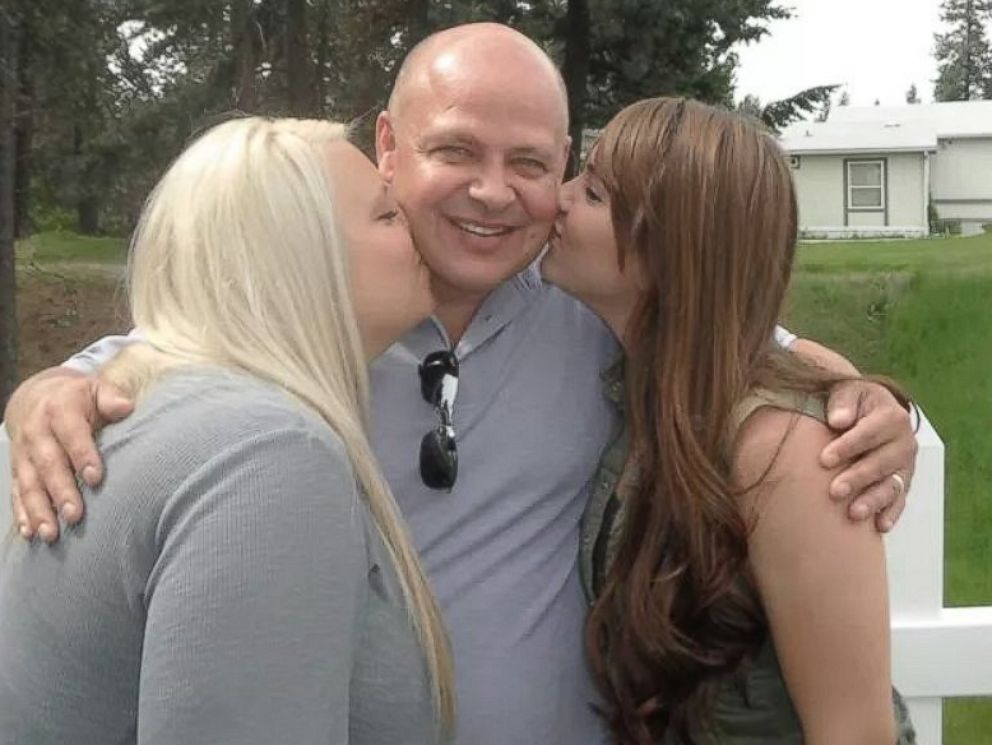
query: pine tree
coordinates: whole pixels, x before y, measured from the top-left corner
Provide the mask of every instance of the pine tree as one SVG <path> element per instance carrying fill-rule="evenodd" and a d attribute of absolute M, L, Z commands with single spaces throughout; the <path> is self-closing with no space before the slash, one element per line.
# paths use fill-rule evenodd
<path fill-rule="evenodd" d="M 825 85 L 806 89 L 788 98 L 763 104 L 758 96 L 747 94 L 737 106 L 737 111 L 744 113 L 758 120 L 771 130 L 777 132 L 808 115 L 815 113 L 815 120 L 821 122 L 827 121 L 831 107 L 831 97 L 838 85 Z"/>
<path fill-rule="evenodd" d="M 946 33 L 935 35 L 935 56 L 938 62 L 938 74 L 934 93 L 936 101 L 956 101 L 992 98 L 992 51 L 986 31 L 986 24 L 992 17 L 992 0 L 944 0 L 941 6 L 941 19 L 949 28 Z"/>
<path fill-rule="evenodd" d="M 915 83 L 911 85 L 906 94 L 906 102 L 909 104 L 917 104 L 921 103 L 920 99 L 919 99 L 917 87 Z"/>
<path fill-rule="evenodd" d="M 838 102 L 838 106 L 842 107 L 846 107 L 850 105 L 850 95 L 846 88 L 842 92 L 840 98 Z"/>

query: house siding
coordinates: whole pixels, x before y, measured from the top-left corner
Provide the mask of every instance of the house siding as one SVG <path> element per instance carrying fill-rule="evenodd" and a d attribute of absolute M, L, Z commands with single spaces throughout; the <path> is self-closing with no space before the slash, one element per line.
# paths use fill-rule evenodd
<path fill-rule="evenodd" d="M 935 207 L 941 218 L 992 222 L 992 158 L 992 136 L 981 138 L 941 138 L 937 152 L 932 159 L 932 182 L 931 191 Z"/>
<path fill-rule="evenodd" d="M 805 229 L 810 226 L 844 226 L 843 168 L 844 156 L 820 155 L 800 155 L 800 168 L 793 170 L 799 206 L 799 219 L 801 228 Z"/>
<path fill-rule="evenodd" d="M 868 228 L 875 232 L 889 228 L 925 232 L 927 228 L 923 198 L 924 186 L 924 159 L 922 153 L 874 153 L 865 155 L 841 154 L 834 155 L 800 154 L 800 167 L 793 170 L 799 205 L 801 231 L 810 234 L 833 235 L 858 232 L 858 228 Z M 886 163 L 887 193 L 887 211 L 846 211 L 846 161 L 884 159 Z"/>

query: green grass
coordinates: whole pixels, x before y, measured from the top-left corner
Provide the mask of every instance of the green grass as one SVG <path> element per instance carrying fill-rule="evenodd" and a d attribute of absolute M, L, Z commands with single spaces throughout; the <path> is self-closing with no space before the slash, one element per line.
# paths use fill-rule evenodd
<path fill-rule="evenodd" d="M 949 605 L 992 605 L 992 399 L 992 234 L 975 237 L 878 243 L 810 244 L 801 247 L 786 323 L 794 331 L 843 352 L 863 370 L 891 375 L 907 386 L 945 441 L 947 456 L 947 491 L 945 497 L 945 602 Z M 992 700 L 967 699 L 945 703 L 945 744 L 968 745 L 988 741 L 992 726 Z"/>
<path fill-rule="evenodd" d="M 20 262 L 63 263 L 120 264 L 126 259 L 127 241 L 120 237 L 86 236 L 60 231 L 53 231 L 33 235 L 29 238 L 19 242 L 17 246 L 17 258 Z"/>

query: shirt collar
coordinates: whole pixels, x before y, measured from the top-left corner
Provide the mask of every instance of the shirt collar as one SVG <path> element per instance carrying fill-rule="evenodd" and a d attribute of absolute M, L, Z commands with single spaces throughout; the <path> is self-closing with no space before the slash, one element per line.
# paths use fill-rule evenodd
<path fill-rule="evenodd" d="M 624 408 L 625 386 L 624 382 L 625 372 L 625 358 L 622 354 L 613 364 L 601 372 L 600 376 L 603 383 L 603 391 L 606 398 L 612 402 L 622 411 Z"/>

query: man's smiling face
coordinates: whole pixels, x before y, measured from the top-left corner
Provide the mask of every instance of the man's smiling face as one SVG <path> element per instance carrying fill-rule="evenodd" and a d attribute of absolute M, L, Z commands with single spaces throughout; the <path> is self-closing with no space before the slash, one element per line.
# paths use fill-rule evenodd
<path fill-rule="evenodd" d="M 500 36 L 435 54 L 419 78 L 410 83 L 402 101 L 379 119 L 380 167 L 408 218 L 415 243 L 433 273 L 435 284 L 442 295 L 478 295 L 487 293 L 530 263 L 542 247 L 556 214 L 557 194 L 567 154 L 567 113 L 557 76 L 543 59 Z"/>

